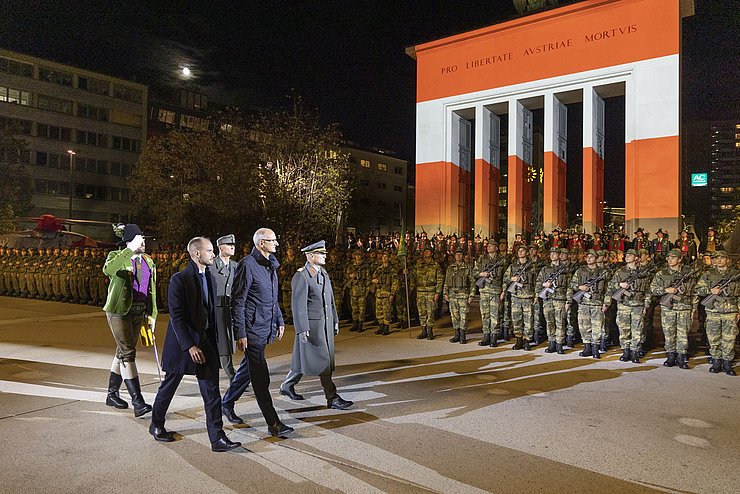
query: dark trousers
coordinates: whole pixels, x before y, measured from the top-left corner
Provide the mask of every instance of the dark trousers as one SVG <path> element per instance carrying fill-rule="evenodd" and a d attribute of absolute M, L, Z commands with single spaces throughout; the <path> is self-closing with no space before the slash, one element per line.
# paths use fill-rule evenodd
<path fill-rule="evenodd" d="M 332 379 L 332 374 L 330 370 L 328 370 L 319 375 L 320 381 L 324 391 L 327 402 L 338 396 L 336 387 Z M 295 386 L 300 380 L 302 378 L 303 374 L 291 370 L 281 386 L 281 388 L 286 388 L 290 386 Z"/>
<path fill-rule="evenodd" d="M 209 439 L 212 443 L 225 436 L 223 429 L 223 425 L 221 409 L 221 398 L 217 379 L 199 379 L 198 380 L 201 396 L 203 397 L 207 428 Z M 167 373 L 159 388 L 153 405 L 152 418 L 152 423 L 157 427 L 164 428 L 165 418 L 168 408 L 183 377 L 183 374 Z"/>
<path fill-rule="evenodd" d="M 269 390 L 270 380 L 269 370 L 265 356 L 265 345 L 260 345 L 249 343 L 246 349 L 245 354 L 228 389 L 224 395 L 222 401 L 224 406 L 233 407 L 235 402 L 242 396 L 251 381 L 257 402 L 268 425 L 276 425 L 279 421 L 278 417 L 273 405 Z"/>

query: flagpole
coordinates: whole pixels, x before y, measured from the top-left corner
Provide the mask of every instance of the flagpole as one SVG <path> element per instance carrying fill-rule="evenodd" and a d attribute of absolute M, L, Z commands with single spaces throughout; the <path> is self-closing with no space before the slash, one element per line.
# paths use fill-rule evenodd
<path fill-rule="evenodd" d="M 399 215 L 401 223 L 401 236 L 399 245 L 403 247 L 404 273 L 405 289 L 406 295 L 407 325 L 408 336 L 411 338 L 410 304 L 408 274 L 407 254 L 405 240 L 405 223 L 403 219 L 402 209 L 399 203 Z"/>

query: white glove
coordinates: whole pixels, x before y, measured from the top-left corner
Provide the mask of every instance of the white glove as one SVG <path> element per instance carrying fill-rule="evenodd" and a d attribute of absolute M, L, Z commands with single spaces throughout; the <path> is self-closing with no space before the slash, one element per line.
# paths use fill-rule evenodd
<path fill-rule="evenodd" d="M 339 324 L 337 323 L 335 323 L 334 334 L 335 336 L 339 334 Z"/>
<path fill-rule="evenodd" d="M 303 343 L 307 343 L 309 334 L 309 331 L 307 331 L 299 334 L 300 342 Z"/>
<path fill-rule="evenodd" d="M 153 334 L 155 331 L 155 320 L 153 317 L 149 316 L 147 316 L 147 323 Z"/>

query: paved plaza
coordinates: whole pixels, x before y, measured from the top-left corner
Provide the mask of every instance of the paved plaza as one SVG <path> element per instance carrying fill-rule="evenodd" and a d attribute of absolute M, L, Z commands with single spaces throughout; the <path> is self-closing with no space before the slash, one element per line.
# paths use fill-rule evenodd
<path fill-rule="evenodd" d="M 148 433 L 149 415 L 136 420 L 131 409 L 119 411 L 103 404 L 114 345 L 100 308 L 0 297 L 0 493 L 93 493 L 126 492 L 291 493 L 335 492 L 448 493 L 507 492 L 701 492 L 728 493 L 740 490 L 740 378 L 709 374 L 706 356 L 693 358 L 691 371 L 661 367 L 666 354 L 656 348 L 640 365 L 618 362 L 619 352 L 613 349 L 601 360 L 578 357 L 575 350 L 564 356 L 543 353 L 542 346 L 531 352 L 512 351 L 510 343 L 494 349 L 479 347 L 480 321 L 475 308 L 469 344 L 450 344 L 449 320 L 439 320 L 436 341 L 420 341 L 397 329 L 385 338 L 370 331 L 350 334 L 345 326 L 337 339 L 335 381 L 342 396 L 357 403 L 347 411 L 327 410 L 318 378 L 304 378 L 296 389 L 308 399 L 296 403 L 278 394 L 276 389 L 290 367 L 293 328 L 287 327 L 285 340 L 268 348 L 273 397 L 279 416 L 297 431 L 287 439 L 271 438 L 250 389 L 235 408 L 245 420 L 244 426 L 225 425 L 228 437 L 245 446 L 230 453 L 212 453 L 207 436 L 201 399 L 195 379 L 187 376 L 170 408 L 166 427 L 179 433 L 178 442 L 157 444 Z M 152 350 L 140 348 L 138 360 L 145 398 L 152 403 L 159 383 Z M 166 330 L 167 314 L 157 321 L 160 350 Z"/>

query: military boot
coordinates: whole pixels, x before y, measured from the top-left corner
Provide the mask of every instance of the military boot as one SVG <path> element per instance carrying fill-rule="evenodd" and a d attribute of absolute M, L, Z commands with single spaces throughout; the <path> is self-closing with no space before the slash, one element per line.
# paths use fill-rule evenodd
<path fill-rule="evenodd" d="M 677 364 L 679 368 L 684 369 L 689 369 L 688 360 L 688 355 L 686 354 L 677 354 Z"/>
<path fill-rule="evenodd" d="M 456 329 L 455 330 L 455 336 L 452 337 L 449 341 L 449 342 L 454 343 L 458 343 L 460 340 L 460 330 Z"/>
<path fill-rule="evenodd" d="M 119 394 L 120 387 L 123 381 L 122 376 L 111 371 L 109 379 L 108 391 L 106 401 L 106 405 L 114 407 L 118 409 L 124 409 L 128 408 L 128 403 L 121 398 Z"/>
<path fill-rule="evenodd" d="M 602 335 L 600 342 L 599 349 L 600 352 L 602 353 L 606 353 L 607 349 L 607 342 L 606 335 Z"/>
<path fill-rule="evenodd" d="M 638 350 L 632 350 L 631 353 L 631 362 L 634 363 L 641 363 L 640 360 L 640 354 Z"/>
<path fill-rule="evenodd" d="M 415 338 L 420 339 L 426 339 L 428 335 L 427 330 L 428 329 L 424 326 L 422 326 L 422 330 L 420 334 Z"/>
<path fill-rule="evenodd" d="M 584 343 L 584 349 L 577 355 L 584 357 L 592 356 L 592 344 L 590 343 Z"/>
<path fill-rule="evenodd" d="M 498 345 L 498 334 L 492 332 L 491 334 L 490 343 L 490 347 L 497 347 Z"/>
<path fill-rule="evenodd" d="M 662 365 L 668 367 L 672 367 L 676 365 L 676 353 L 672 352 L 668 352 L 666 361 L 664 361 Z"/>
<path fill-rule="evenodd" d="M 480 346 L 486 346 L 490 345 L 491 341 L 490 333 L 484 333 L 482 340 L 477 344 Z"/>
<path fill-rule="evenodd" d="M 351 329 L 348 331 L 352 332 L 356 332 L 359 322 L 357 321 L 353 321 Z"/>
<path fill-rule="evenodd" d="M 466 344 L 467 342 L 466 335 L 466 331 L 465 329 L 461 329 L 460 332 L 460 341 L 458 341 L 462 344 Z"/>
<path fill-rule="evenodd" d="M 144 400 L 141 390 L 139 377 L 138 376 L 132 379 L 123 380 L 131 397 L 131 402 L 134 409 L 134 413 L 135 417 L 139 417 L 147 413 L 152 411 L 151 405 L 147 404 Z"/>
<path fill-rule="evenodd" d="M 376 335 L 381 335 L 383 332 L 384 328 L 384 324 L 380 323 L 379 324 L 378 328 L 375 332 Z"/>
<path fill-rule="evenodd" d="M 523 349 L 523 338 L 521 337 L 516 337 L 516 342 L 514 346 L 511 348 L 514 350 L 519 350 Z"/>
<path fill-rule="evenodd" d="M 574 336 L 570 335 L 569 334 L 566 338 L 565 346 L 571 347 L 571 349 L 574 345 Z"/>
<path fill-rule="evenodd" d="M 383 329 L 381 333 L 383 335 L 389 335 L 389 324 L 385 324 L 384 326 L 383 324 Z"/>
<path fill-rule="evenodd" d="M 558 343 L 557 342 L 555 346 L 557 354 L 565 354 L 564 349 L 562 344 Z"/>
<path fill-rule="evenodd" d="M 555 346 L 556 344 L 554 340 L 550 340 L 548 343 L 548 347 L 543 351 L 546 353 L 554 353 L 555 351 Z"/>
<path fill-rule="evenodd" d="M 427 335 L 427 339 L 429 340 L 433 340 L 434 339 L 433 328 L 431 325 L 430 327 L 428 327 Z"/>
<path fill-rule="evenodd" d="M 593 343 L 592 346 L 592 357 L 595 359 L 600 359 L 601 357 L 600 350 L 599 352 L 599 347 L 600 345 L 596 343 Z"/>
<path fill-rule="evenodd" d="M 363 327 L 363 323 L 362 321 L 358 321 L 357 332 L 361 332 L 360 333 L 364 331 Z"/>
<path fill-rule="evenodd" d="M 623 348 L 623 353 L 619 360 L 623 362 L 627 362 L 630 361 L 630 352 L 629 348 L 625 348 L 624 350 Z"/>
<path fill-rule="evenodd" d="M 710 373 L 719 373 L 722 369 L 723 365 L 723 361 L 719 359 L 713 359 L 712 364 L 709 370 Z"/>
<path fill-rule="evenodd" d="M 723 360 L 722 369 L 725 373 L 726 374 L 732 376 L 736 376 L 736 372 L 733 369 L 731 360 Z"/>
<path fill-rule="evenodd" d="M 530 343 L 528 339 L 524 339 L 522 345 L 522 349 L 526 351 L 531 351 L 531 348 Z"/>

